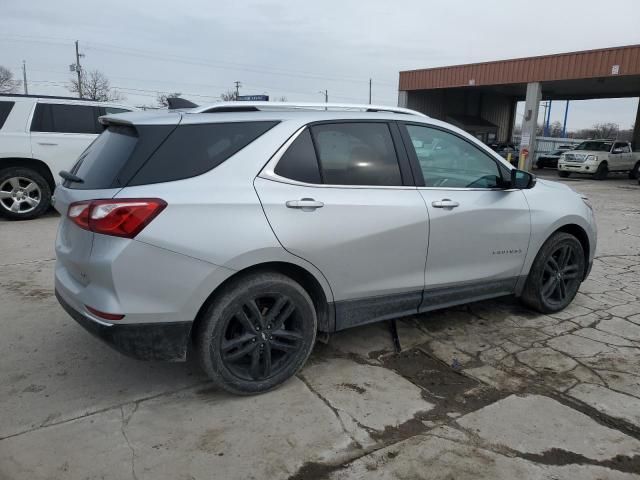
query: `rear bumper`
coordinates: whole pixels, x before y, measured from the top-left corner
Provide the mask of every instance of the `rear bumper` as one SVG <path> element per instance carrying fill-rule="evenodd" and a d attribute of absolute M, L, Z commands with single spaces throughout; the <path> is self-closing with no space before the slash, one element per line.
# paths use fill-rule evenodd
<path fill-rule="evenodd" d="M 188 321 L 178 322 L 145 323 L 131 324 L 111 324 L 99 322 L 77 310 L 65 301 L 56 288 L 55 294 L 60 304 L 70 316 L 89 332 L 102 340 L 118 351 L 128 356 L 143 360 L 185 360 L 190 337 L 190 333 L 193 322 Z"/>

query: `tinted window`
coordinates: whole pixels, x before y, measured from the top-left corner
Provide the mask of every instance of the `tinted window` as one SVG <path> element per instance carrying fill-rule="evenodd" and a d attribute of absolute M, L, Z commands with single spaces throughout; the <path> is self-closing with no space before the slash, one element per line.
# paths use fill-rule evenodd
<path fill-rule="evenodd" d="M 494 188 L 499 186 L 501 179 L 499 168 L 495 160 L 465 140 L 453 134 L 434 128 L 411 125 L 406 125 L 427 187 L 460 188 Z"/>
<path fill-rule="evenodd" d="M 75 185 L 75 188 L 90 189 L 110 188 L 115 177 L 130 157 L 138 141 L 138 134 L 134 128 L 122 126 L 110 126 L 82 153 L 72 171 L 76 175 L 83 179 L 83 183 Z M 70 186 L 68 181 L 66 186 Z"/>
<path fill-rule="evenodd" d="M 43 103 L 39 103 L 36 108 L 31 128 L 31 131 L 42 132 L 79 133 L 93 134 L 99 132 L 97 123 L 98 111 L 97 107 L 81 105 L 49 104 Z"/>
<path fill-rule="evenodd" d="M 600 151 L 609 152 L 612 146 L 612 142 L 592 141 L 585 141 L 576 146 L 574 150 Z"/>
<path fill-rule="evenodd" d="M 2 128 L 7 118 L 13 107 L 15 102 L 4 101 L 0 101 L 0 128 Z"/>
<path fill-rule="evenodd" d="M 341 124 L 325 124 L 312 127 L 312 131 L 317 149 L 324 184 L 349 185 L 382 185 L 391 186 L 402 185 L 402 180 L 394 146 L 388 126 L 384 123 L 345 123 Z"/>
<path fill-rule="evenodd" d="M 614 149 L 618 149 L 621 151 L 618 153 L 629 153 L 630 151 L 629 145 L 623 142 L 618 142 L 614 144 Z"/>
<path fill-rule="evenodd" d="M 278 122 L 238 122 L 236 123 L 222 123 L 187 125 L 177 127 L 161 146 L 146 162 L 134 177 L 129 184 L 136 185 L 164 182 L 188 178 L 199 175 L 216 167 L 274 126 Z"/>
<path fill-rule="evenodd" d="M 126 109 L 121 108 L 111 107 L 105 107 L 105 114 L 111 114 L 126 113 L 131 111 Z"/>
<path fill-rule="evenodd" d="M 321 183 L 321 179 L 315 151 L 310 132 L 305 129 L 290 146 L 279 161 L 274 171 L 277 175 L 294 180 L 307 183 Z"/>

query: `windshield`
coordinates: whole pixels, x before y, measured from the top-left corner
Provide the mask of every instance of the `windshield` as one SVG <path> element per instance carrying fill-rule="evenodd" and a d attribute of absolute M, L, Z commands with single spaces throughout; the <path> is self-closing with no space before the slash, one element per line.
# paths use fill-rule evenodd
<path fill-rule="evenodd" d="M 579 144 L 574 150 L 598 151 L 609 152 L 612 146 L 612 142 L 596 141 L 586 141 Z"/>

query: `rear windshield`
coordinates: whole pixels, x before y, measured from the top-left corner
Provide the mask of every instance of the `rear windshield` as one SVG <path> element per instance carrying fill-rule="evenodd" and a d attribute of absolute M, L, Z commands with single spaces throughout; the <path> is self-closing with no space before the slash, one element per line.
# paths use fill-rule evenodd
<path fill-rule="evenodd" d="M 2 128 L 11 111 L 13 107 L 15 102 L 5 101 L 0 101 L 0 129 Z"/>
<path fill-rule="evenodd" d="M 111 188 L 114 180 L 130 157 L 138 141 L 138 133 L 133 127 L 121 126 L 110 126 L 99 136 L 88 147 L 80 156 L 72 171 L 77 176 L 83 179 L 84 183 L 74 183 L 72 188 L 93 189 Z M 69 181 L 65 186 L 71 186 Z"/>
<path fill-rule="evenodd" d="M 180 126 L 161 125 L 157 126 L 109 126 L 82 154 L 71 172 L 82 179 L 82 183 L 65 181 L 65 187 L 76 189 L 95 189 L 120 188 L 129 185 L 140 185 L 172 181 L 193 177 L 209 171 L 219 165 L 274 126 L 278 122 L 240 122 L 230 123 L 201 124 Z"/>

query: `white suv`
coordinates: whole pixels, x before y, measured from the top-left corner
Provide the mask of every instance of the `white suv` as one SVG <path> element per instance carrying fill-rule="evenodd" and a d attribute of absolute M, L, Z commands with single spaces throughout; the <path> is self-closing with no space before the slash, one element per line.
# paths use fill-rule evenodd
<path fill-rule="evenodd" d="M 58 171 L 70 169 L 78 157 L 103 129 L 98 120 L 100 115 L 129 112 L 135 109 L 122 105 L 69 98 L 20 95 L 0 95 L 0 215 L 10 219 L 32 219 L 44 213 L 51 205 L 51 194 L 59 182 Z"/>

